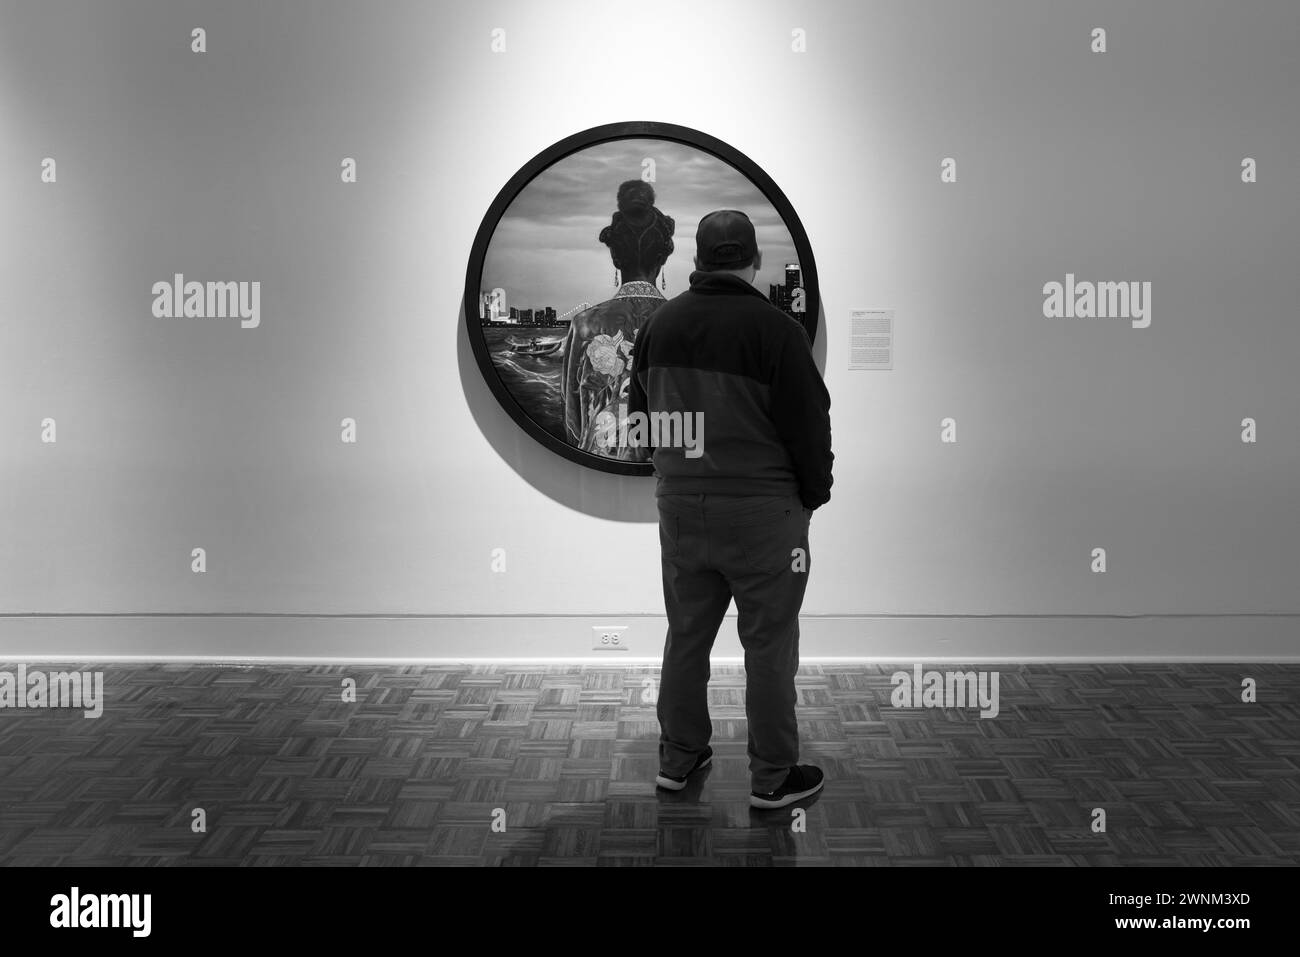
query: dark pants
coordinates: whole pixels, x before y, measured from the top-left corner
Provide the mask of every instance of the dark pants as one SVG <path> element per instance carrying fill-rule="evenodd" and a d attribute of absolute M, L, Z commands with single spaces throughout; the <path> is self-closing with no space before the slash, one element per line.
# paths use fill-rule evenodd
<path fill-rule="evenodd" d="M 745 496 L 693 494 L 658 496 L 665 605 L 669 622 L 658 699 L 660 765 L 665 774 L 684 775 L 709 742 L 712 730 L 707 701 L 710 650 L 733 596 L 737 605 L 739 637 L 745 653 L 749 767 L 753 791 L 768 792 L 778 789 L 799 756 L 795 680 L 798 663 L 799 614 L 809 576 L 808 535 L 810 515 L 797 496 Z"/>

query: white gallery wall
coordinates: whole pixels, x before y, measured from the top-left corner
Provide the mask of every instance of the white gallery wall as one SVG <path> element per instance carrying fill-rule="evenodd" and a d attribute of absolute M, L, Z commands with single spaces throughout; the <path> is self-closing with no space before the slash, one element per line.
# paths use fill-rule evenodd
<path fill-rule="evenodd" d="M 651 119 L 699 129 L 746 153 L 778 183 L 804 223 L 816 258 L 823 308 L 816 349 L 833 399 L 834 497 L 813 518 L 805 654 L 1291 655 L 1300 616 L 1300 305 L 1296 283 L 1300 233 L 1300 4 L 1289 2 L 659 2 L 86 2 L 3 0 L 0 5 L 0 618 L 0 654 L 584 655 L 592 622 L 638 622 L 636 654 L 658 655 L 662 604 L 652 480 L 598 473 L 561 459 L 522 433 L 489 393 L 468 347 L 461 302 L 470 247 L 487 207 L 516 170 L 554 141 L 603 123 Z M 151 287 L 173 278 L 261 282 L 260 322 L 154 318 Z M 1044 317 L 1044 285 L 1077 280 L 1151 282 L 1150 321 Z M 849 371 L 849 309 L 896 309 L 893 370 Z M 683 289 L 694 236 L 678 235 L 667 294 Z M 345 417 L 357 420 L 357 443 L 339 440 Z M 356 159 L 357 183 L 341 182 L 340 163 Z M 206 30 L 206 52 L 191 51 L 191 30 Z M 192 549 L 205 549 L 206 571 L 192 571 Z M 944 159 L 955 160 L 956 182 L 940 180 Z"/>

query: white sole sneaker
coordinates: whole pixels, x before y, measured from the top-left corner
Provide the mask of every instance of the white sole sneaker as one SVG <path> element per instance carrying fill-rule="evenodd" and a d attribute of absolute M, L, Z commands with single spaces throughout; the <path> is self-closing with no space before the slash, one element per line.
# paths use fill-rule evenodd
<path fill-rule="evenodd" d="M 803 799 L 816 793 L 822 789 L 825 782 L 824 778 L 813 787 L 799 792 L 793 792 L 777 797 L 765 797 L 751 792 L 750 803 L 752 807 L 764 809 L 771 809 L 784 807 Z"/>
<path fill-rule="evenodd" d="M 710 765 L 712 760 L 712 755 L 711 755 L 698 765 L 688 774 L 686 778 L 679 780 L 666 776 L 660 773 L 656 776 L 656 782 L 657 786 L 669 790 L 677 791 L 685 788 L 688 782 L 690 775 Z"/>

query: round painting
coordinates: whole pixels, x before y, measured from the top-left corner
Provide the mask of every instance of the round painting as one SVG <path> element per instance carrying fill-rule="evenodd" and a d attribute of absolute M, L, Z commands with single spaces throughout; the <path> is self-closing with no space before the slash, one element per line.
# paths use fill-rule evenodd
<path fill-rule="evenodd" d="M 630 122 L 599 127 L 571 136 L 540 153 L 508 182 L 489 209 L 475 239 L 466 278 L 465 313 L 469 336 L 481 373 L 504 408 L 524 430 L 556 453 L 591 468 L 625 474 L 652 475 L 646 452 L 611 442 L 626 414 L 628 375 L 637 333 L 664 301 L 687 291 L 695 253 L 695 232 L 700 219 L 717 208 L 741 210 L 751 218 L 762 257 L 754 285 L 815 338 L 818 306 L 815 265 L 803 227 L 779 187 L 748 158 L 718 139 L 688 128 L 655 122 Z"/>

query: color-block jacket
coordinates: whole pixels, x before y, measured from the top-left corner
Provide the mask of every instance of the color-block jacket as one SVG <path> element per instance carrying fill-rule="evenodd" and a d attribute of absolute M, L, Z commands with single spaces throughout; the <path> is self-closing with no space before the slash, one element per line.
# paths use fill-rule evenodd
<path fill-rule="evenodd" d="M 638 334 L 633 349 L 628 411 L 650 418 L 672 412 L 694 417 L 701 430 L 696 449 L 671 441 L 666 427 L 648 437 L 660 494 L 690 493 L 759 494 L 798 494 L 806 508 L 815 509 L 830 499 L 833 460 L 829 417 L 830 397 L 811 354 L 810 340 L 800 324 L 770 302 L 748 282 L 732 274 L 695 271 L 690 276 L 690 289 L 662 304 Z"/>

